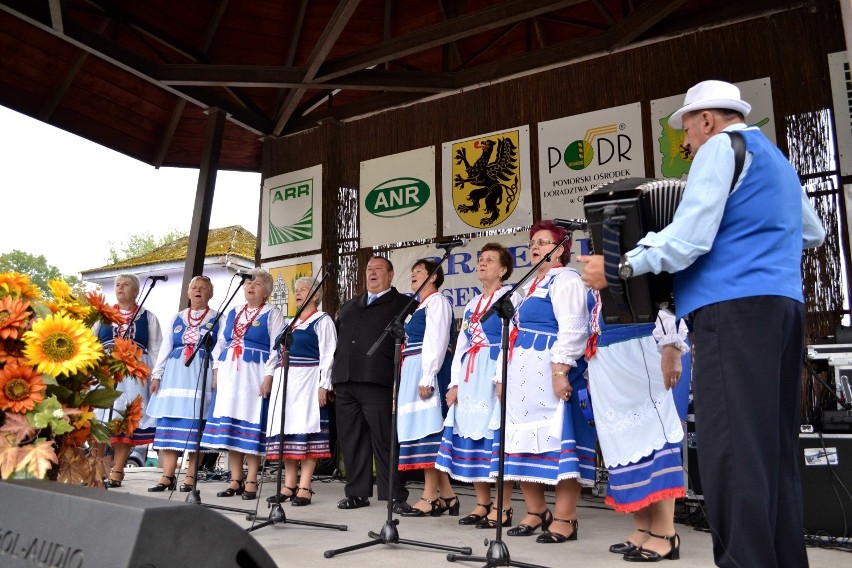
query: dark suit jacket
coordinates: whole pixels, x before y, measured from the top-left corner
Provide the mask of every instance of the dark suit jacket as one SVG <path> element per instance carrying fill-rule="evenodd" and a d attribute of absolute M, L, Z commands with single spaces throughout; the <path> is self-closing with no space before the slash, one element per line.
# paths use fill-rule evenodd
<path fill-rule="evenodd" d="M 378 298 L 368 306 L 366 293 L 351 300 L 341 307 L 336 321 L 338 340 L 332 370 L 332 383 L 336 385 L 347 382 L 360 383 L 373 383 L 390 387 L 393 383 L 393 374 L 394 340 L 391 334 L 387 335 L 372 356 L 368 358 L 367 353 L 395 315 L 411 300 L 392 287 L 389 292 Z M 413 302 L 403 319 L 417 307 Z"/>

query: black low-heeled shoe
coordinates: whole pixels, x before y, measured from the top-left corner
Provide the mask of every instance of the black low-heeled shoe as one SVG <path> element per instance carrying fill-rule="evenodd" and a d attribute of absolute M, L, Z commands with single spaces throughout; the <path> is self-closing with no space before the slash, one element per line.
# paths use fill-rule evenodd
<path fill-rule="evenodd" d="M 257 491 L 258 485 L 257 481 L 245 481 L 245 487 L 252 483 L 255 487 L 255 491 L 249 491 L 245 489 L 242 495 L 242 500 L 253 500 L 257 498 Z"/>
<path fill-rule="evenodd" d="M 235 495 L 242 495 L 245 490 L 245 485 L 242 479 L 239 480 L 231 481 L 228 486 L 225 490 L 221 491 L 216 494 L 217 497 L 231 497 Z M 230 483 L 237 483 L 239 487 L 235 488 L 231 487 Z"/>
<path fill-rule="evenodd" d="M 497 524 L 497 519 L 491 519 L 486 517 L 481 520 L 476 526 L 477 529 L 492 529 L 496 528 Z M 509 509 L 503 509 L 503 515 L 505 518 L 502 524 L 503 528 L 512 526 L 513 508 L 510 507 Z"/>
<path fill-rule="evenodd" d="M 677 533 L 671 536 L 659 535 L 649 532 L 650 536 L 656 538 L 668 541 L 671 545 L 671 549 L 667 554 L 663 555 L 651 550 L 640 547 L 624 555 L 623 558 L 625 561 L 636 562 L 657 562 L 664 559 L 675 560 L 679 560 L 679 551 L 680 539 Z"/>
<path fill-rule="evenodd" d="M 566 523 L 573 526 L 573 530 L 570 535 L 563 535 L 563 534 L 547 530 L 536 538 L 536 543 L 563 543 L 569 541 L 576 541 L 578 537 L 578 522 L 575 518 L 574 520 L 554 518 L 552 522 L 559 522 Z"/>
<path fill-rule="evenodd" d="M 290 491 L 290 494 L 278 493 L 274 494 L 266 498 L 267 503 L 276 504 L 286 502 L 294 497 L 297 489 L 297 487 L 288 487 L 282 485 L 282 490 L 285 489 Z"/>
<path fill-rule="evenodd" d="M 484 515 L 479 515 L 475 513 L 471 513 L 464 517 L 458 520 L 459 525 L 476 525 L 484 519 L 490 512 L 495 503 L 491 502 L 487 504 L 476 503 L 477 507 L 481 507 L 486 510 Z"/>
<path fill-rule="evenodd" d="M 309 492 L 309 497 L 301 497 L 295 494 L 291 497 L 291 506 L 306 506 L 311 504 L 312 497 L 315 493 L 312 489 L 299 487 L 298 486 L 297 491 L 305 491 Z"/>
<path fill-rule="evenodd" d="M 609 547 L 609 552 L 617 554 L 626 554 L 635 550 L 640 547 L 629 540 L 620 543 L 614 544 Z M 642 529 L 636 529 L 636 531 L 648 534 L 650 530 Z"/>
<path fill-rule="evenodd" d="M 424 511 L 415 507 L 412 507 L 408 510 L 400 513 L 401 516 L 408 517 L 416 517 L 439 516 L 434 513 L 441 508 L 440 507 L 438 499 L 433 500 L 429 500 L 421 497 L 420 500 L 425 502 L 430 505 L 431 509 L 428 511 Z"/>
<path fill-rule="evenodd" d="M 110 470 L 109 478 L 105 481 L 105 486 L 109 488 L 117 488 L 121 487 L 124 479 L 125 475 L 124 471 L 114 471 Z M 113 475 L 120 476 L 120 479 L 112 479 Z"/>
<path fill-rule="evenodd" d="M 455 495 L 446 499 L 439 497 L 438 500 L 438 508 L 431 511 L 431 516 L 436 517 L 441 516 L 444 512 L 448 512 L 449 516 L 459 516 L 460 506 L 460 502 L 457 495 Z M 449 504 L 454 501 L 453 505 Z"/>
<path fill-rule="evenodd" d="M 159 482 L 155 485 L 147 488 L 147 492 L 163 492 L 167 490 L 174 491 L 176 487 L 176 476 L 167 476 L 163 475 L 161 479 L 165 479 L 170 482 L 166 484 Z"/>
<path fill-rule="evenodd" d="M 180 485 L 179 490 L 179 491 L 183 493 L 185 492 L 189 492 L 193 490 L 193 484 L 186 483 L 186 480 L 190 479 L 194 479 L 194 476 L 190 475 L 186 475 L 185 478 L 184 482 Z"/>
<path fill-rule="evenodd" d="M 521 524 L 516 527 L 511 529 L 506 532 L 507 536 L 529 536 L 536 532 L 535 531 L 541 527 L 542 531 L 546 531 L 553 521 L 553 516 L 550 510 L 546 509 L 543 513 L 536 513 L 528 512 L 529 515 L 538 516 L 542 522 L 537 525 L 533 526 L 525 524 Z"/>

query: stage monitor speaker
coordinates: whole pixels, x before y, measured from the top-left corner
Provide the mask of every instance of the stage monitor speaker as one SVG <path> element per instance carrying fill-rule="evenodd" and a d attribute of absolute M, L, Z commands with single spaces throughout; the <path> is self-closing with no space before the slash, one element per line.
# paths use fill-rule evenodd
<path fill-rule="evenodd" d="M 27 480 L 0 482 L 0 564 L 5 568 L 41 566 L 55 568 L 107 567 L 112 568 L 169 568 L 181 566 L 260 568 L 275 568 L 275 563 L 265 550 L 245 531 L 226 517 L 202 506 L 133 495 L 116 490 L 106 491 L 52 482 Z"/>
<path fill-rule="evenodd" d="M 852 537 L 852 455 L 852 435 L 832 434 L 799 434 L 799 458 L 798 463 L 801 480 L 804 511 L 804 526 L 806 533 L 814 535 L 819 534 L 842 538 Z"/>

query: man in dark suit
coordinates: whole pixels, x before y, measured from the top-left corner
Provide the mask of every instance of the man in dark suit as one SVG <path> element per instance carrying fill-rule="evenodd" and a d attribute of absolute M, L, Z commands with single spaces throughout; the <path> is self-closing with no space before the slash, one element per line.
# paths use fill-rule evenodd
<path fill-rule="evenodd" d="M 332 371 L 332 381 L 336 395 L 336 416 L 338 436 L 346 469 L 345 498 L 338 503 L 338 509 L 352 509 L 367 506 L 372 495 L 372 463 L 375 456 L 378 500 L 395 499 L 394 512 L 401 512 L 408 508 L 406 501 L 408 494 L 400 475 L 395 474 L 392 496 L 388 490 L 392 431 L 392 390 L 394 378 L 394 338 L 388 333 L 377 350 L 368 358 L 367 353 L 396 314 L 400 313 L 410 300 L 391 286 L 394 265 L 383 257 L 372 257 L 366 267 L 367 293 L 350 300 L 341 307 L 337 320 L 338 341 Z M 398 459 L 398 452 L 394 449 L 394 456 Z"/>

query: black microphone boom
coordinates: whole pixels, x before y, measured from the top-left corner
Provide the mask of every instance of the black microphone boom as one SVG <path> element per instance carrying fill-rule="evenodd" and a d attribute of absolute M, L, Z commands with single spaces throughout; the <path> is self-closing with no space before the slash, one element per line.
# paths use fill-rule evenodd
<path fill-rule="evenodd" d="M 436 248 L 438 248 L 447 251 L 460 246 L 464 246 L 464 239 L 456 239 L 454 240 L 448 241 L 441 243 L 435 243 Z"/>
<path fill-rule="evenodd" d="M 254 275 L 253 274 L 243 273 L 237 273 L 237 274 L 241 279 L 243 281 L 247 280 L 252 279 Z"/>
<path fill-rule="evenodd" d="M 152 276 L 148 277 L 153 281 L 155 282 L 158 281 L 164 281 L 164 282 L 168 280 L 168 275 L 155 275 L 157 276 Z"/>
<path fill-rule="evenodd" d="M 553 222 L 556 225 L 569 231 L 582 230 L 588 230 L 588 222 L 583 220 L 574 220 L 554 219 Z"/>

